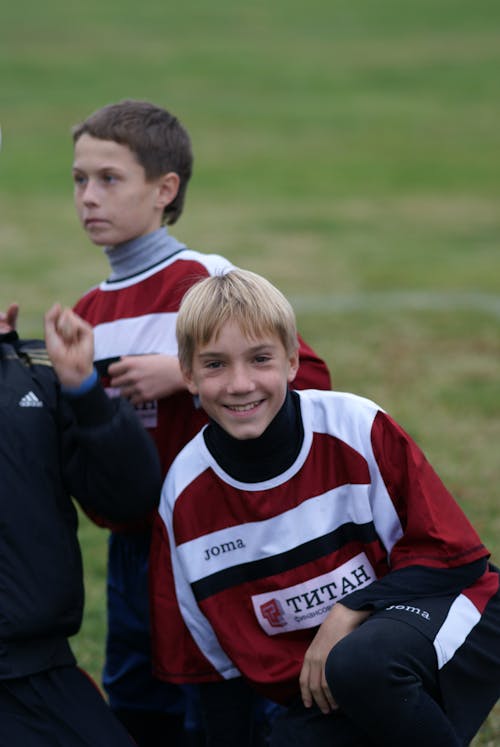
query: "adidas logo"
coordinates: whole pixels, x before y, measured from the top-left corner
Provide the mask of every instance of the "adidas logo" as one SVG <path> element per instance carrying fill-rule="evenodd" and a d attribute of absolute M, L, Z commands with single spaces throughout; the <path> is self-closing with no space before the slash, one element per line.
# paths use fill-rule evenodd
<path fill-rule="evenodd" d="M 32 391 L 30 391 L 22 397 L 18 403 L 20 407 L 43 407 L 43 403 L 38 398 Z"/>

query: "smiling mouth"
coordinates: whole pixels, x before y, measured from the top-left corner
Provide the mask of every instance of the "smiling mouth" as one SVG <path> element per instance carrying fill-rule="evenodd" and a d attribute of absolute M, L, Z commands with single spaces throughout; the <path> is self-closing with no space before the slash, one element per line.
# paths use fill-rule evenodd
<path fill-rule="evenodd" d="M 229 410 L 237 413 L 250 411 L 254 409 L 261 404 L 263 400 L 259 400 L 247 404 L 241 405 L 226 405 L 225 407 Z"/>

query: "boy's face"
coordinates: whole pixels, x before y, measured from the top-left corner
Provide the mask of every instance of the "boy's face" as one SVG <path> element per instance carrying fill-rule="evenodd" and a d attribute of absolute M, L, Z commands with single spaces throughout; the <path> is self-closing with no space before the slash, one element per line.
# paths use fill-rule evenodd
<path fill-rule="evenodd" d="M 75 142 L 73 172 L 75 206 L 82 225 L 92 242 L 98 245 L 113 246 L 149 233 L 161 227 L 164 207 L 174 198 L 178 188 L 178 177 L 173 172 L 147 182 L 144 169 L 128 146 L 109 140 L 100 140 L 85 133 Z"/>
<path fill-rule="evenodd" d="M 191 371 L 184 374 L 189 391 L 199 397 L 205 412 L 233 437 L 241 440 L 257 438 L 264 432 L 283 404 L 288 385 L 295 377 L 298 366 L 298 353 L 289 356 L 278 336 L 266 333 L 255 339 L 246 338 L 236 323 L 230 322 L 223 326 L 218 337 L 207 344 L 196 348 Z"/>

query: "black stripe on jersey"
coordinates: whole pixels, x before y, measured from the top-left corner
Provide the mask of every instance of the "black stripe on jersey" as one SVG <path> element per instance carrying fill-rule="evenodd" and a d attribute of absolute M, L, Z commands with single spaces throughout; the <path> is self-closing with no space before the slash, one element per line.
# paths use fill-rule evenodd
<path fill-rule="evenodd" d="M 294 569 L 305 563 L 319 559 L 335 551 L 351 542 L 358 542 L 364 544 L 370 543 L 378 539 L 373 523 L 357 524 L 351 522 L 343 525 L 329 533 L 305 543 L 285 552 L 258 560 L 233 566 L 217 572 L 194 582 L 191 586 L 195 598 L 199 602 L 215 594 L 237 585 Z"/>

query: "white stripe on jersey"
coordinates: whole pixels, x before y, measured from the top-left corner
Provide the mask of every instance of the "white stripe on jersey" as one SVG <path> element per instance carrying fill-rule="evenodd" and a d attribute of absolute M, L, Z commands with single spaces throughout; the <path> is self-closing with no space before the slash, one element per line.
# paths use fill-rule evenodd
<path fill-rule="evenodd" d="M 147 269 L 122 280 L 104 281 L 98 286 L 101 291 L 109 291 L 111 292 L 135 285 L 160 272 L 167 267 L 180 261 L 196 262 L 204 266 L 210 275 L 224 274 L 235 267 L 222 256 L 214 254 L 205 254 L 189 249 L 184 249 L 179 252 L 175 253 L 162 262 Z"/>
<path fill-rule="evenodd" d="M 466 595 L 460 594 L 450 607 L 448 614 L 433 643 L 436 651 L 438 662 L 438 668 L 441 669 L 454 655 L 457 650 L 463 643 L 472 630 L 482 617 L 479 611 Z"/>
<path fill-rule="evenodd" d="M 299 392 L 305 432 L 310 428 L 315 432 L 328 434 L 341 440 L 366 458 L 371 480 L 370 495 L 371 507 L 377 533 L 389 555 L 395 543 L 404 535 L 396 510 L 388 493 L 373 452 L 371 440 L 371 427 L 377 412 L 385 412 L 377 404 L 370 400 L 351 393 L 333 391 L 329 392 L 318 392 L 314 390 Z"/>
<path fill-rule="evenodd" d="M 275 556 L 323 536 L 350 522 L 361 524 L 372 522 L 373 518 L 368 498 L 369 486 L 363 485 L 344 485 L 317 496 L 308 499 L 297 506 L 273 517 L 259 522 L 249 522 L 210 533 L 179 545 L 177 548 L 188 580 L 191 584 L 221 570 Z"/>
<path fill-rule="evenodd" d="M 368 400 L 342 393 L 309 391 L 299 393 L 303 418 L 306 448 L 302 449 L 294 465 L 283 474 L 263 483 L 239 483 L 223 473 L 215 464 L 205 445 L 202 431 L 183 449 L 174 461 L 165 481 L 159 510 L 169 535 L 172 567 L 177 598 L 182 615 L 200 649 L 216 669 L 225 678 L 238 677 L 238 672 L 221 647 L 210 623 L 198 606 L 191 587 L 191 583 L 228 566 L 274 555 L 322 535 L 349 521 L 363 523 L 374 521 L 376 531 L 384 544 L 388 554 L 403 532 L 399 519 L 384 484 L 374 457 L 369 436 L 372 422 L 379 408 Z M 172 514 L 177 497 L 207 468 L 211 468 L 228 484 L 251 492 L 276 487 L 290 479 L 303 465 L 312 441 L 313 431 L 337 437 L 365 456 L 368 462 L 372 484 L 342 486 L 308 499 L 298 506 L 270 519 L 227 528 L 176 546 L 173 530 Z M 245 558 L 238 552 L 209 553 L 210 561 L 206 559 L 206 550 L 212 547 L 221 547 L 233 542 L 237 550 L 244 544 Z M 341 413 L 346 399 L 350 399 L 347 429 L 343 424 Z M 346 489 L 349 494 L 349 501 L 344 500 Z M 352 398 L 357 401 L 358 407 L 353 407 Z M 258 534 L 258 541 L 254 540 L 253 534 Z M 258 524 L 258 532 L 251 531 Z"/>
<path fill-rule="evenodd" d="M 177 344 L 175 332 L 177 313 L 157 313 L 120 319 L 96 325 L 94 329 L 95 350 L 94 357 L 96 361 L 123 355 L 139 355 L 157 353 L 169 355 L 177 355 Z"/>

